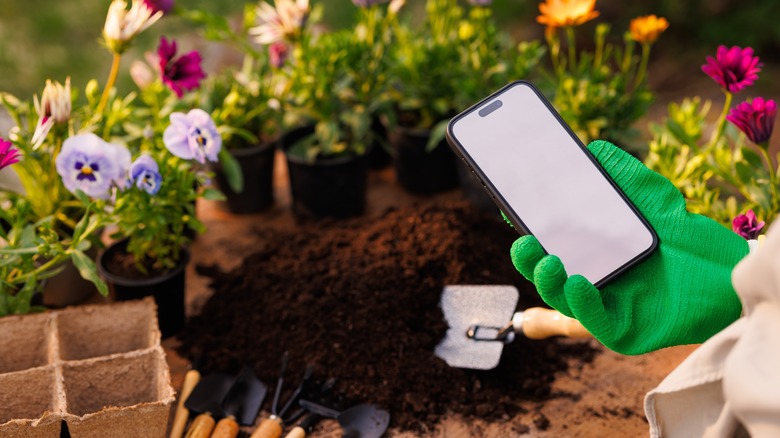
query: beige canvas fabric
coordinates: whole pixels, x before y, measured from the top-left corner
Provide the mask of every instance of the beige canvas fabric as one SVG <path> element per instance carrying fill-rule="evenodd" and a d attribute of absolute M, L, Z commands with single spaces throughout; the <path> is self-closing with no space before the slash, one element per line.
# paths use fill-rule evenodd
<path fill-rule="evenodd" d="M 732 275 L 733 284 L 743 303 L 743 317 L 704 343 L 645 397 L 645 409 L 652 437 L 757 437 L 780 437 L 780 225 L 774 225 L 761 245 L 736 266 Z"/>

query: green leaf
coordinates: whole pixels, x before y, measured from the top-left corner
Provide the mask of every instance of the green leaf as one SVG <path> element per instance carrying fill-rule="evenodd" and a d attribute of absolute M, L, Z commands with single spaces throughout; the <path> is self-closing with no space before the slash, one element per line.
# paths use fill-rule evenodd
<path fill-rule="evenodd" d="M 208 188 L 203 191 L 202 196 L 204 198 L 208 200 L 217 201 L 223 201 L 226 199 L 223 193 L 218 190 L 212 188 Z"/>
<path fill-rule="evenodd" d="M 108 296 L 108 289 L 106 283 L 99 277 L 96 266 L 93 260 L 81 251 L 73 250 L 69 252 L 74 265 L 78 270 L 82 278 L 86 279 L 94 284 L 102 296 Z"/>
<path fill-rule="evenodd" d="M 426 152 L 430 152 L 429 153 L 435 149 L 445 137 L 447 127 L 449 120 L 443 120 L 436 124 L 431 131 L 431 134 L 427 145 L 426 146 Z"/>
<path fill-rule="evenodd" d="M 244 184 L 242 171 L 237 159 L 224 148 L 219 151 L 219 161 L 225 174 L 227 180 L 230 187 L 235 193 L 242 193 Z"/>

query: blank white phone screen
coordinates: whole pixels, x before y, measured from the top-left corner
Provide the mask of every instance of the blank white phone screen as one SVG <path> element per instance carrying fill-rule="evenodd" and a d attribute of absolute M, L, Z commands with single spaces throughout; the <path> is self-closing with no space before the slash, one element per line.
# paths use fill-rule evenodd
<path fill-rule="evenodd" d="M 652 233 L 597 167 L 531 87 L 523 83 L 517 83 L 452 124 L 452 134 L 524 225 L 539 241 L 547 253 L 556 255 L 561 259 L 569 275 L 580 274 L 595 284 L 652 248 L 654 240 Z M 497 99 L 502 102 L 490 107 Z"/>

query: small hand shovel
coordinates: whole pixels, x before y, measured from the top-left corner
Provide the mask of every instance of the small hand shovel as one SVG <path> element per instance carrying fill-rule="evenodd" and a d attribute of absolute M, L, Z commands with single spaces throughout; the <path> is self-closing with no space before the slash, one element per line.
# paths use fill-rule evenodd
<path fill-rule="evenodd" d="M 517 332 L 531 339 L 543 339 L 554 336 L 565 336 L 575 338 L 593 337 L 577 320 L 565 316 L 554 310 L 542 308 L 531 308 L 518 312 L 514 312 L 520 295 L 514 286 L 496 285 L 449 285 L 444 288 L 440 301 L 441 308 L 449 327 L 445 336 L 435 349 L 435 354 L 453 367 L 485 370 L 494 368 L 498 365 L 504 345 L 513 341 Z"/>
<path fill-rule="evenodd" d="M 389 413 L 372 405 L 366 404 L 357 405 L 343 411 L 339 411 L 308 400 L 300 400 L 299 404 L 308 411 L 323 417 L 336 419 L 339 423 L 343 431 L 342 438 L 380 438 L 385 432 L 388 426 L 390 419 Z"/>

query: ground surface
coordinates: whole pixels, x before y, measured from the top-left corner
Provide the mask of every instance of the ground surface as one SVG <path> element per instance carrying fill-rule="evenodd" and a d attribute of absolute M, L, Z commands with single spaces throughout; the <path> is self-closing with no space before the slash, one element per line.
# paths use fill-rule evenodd
<path fill-rule="evenodd" d="M 540 355 L 549 355 L 552 362 L 566 360 L 570 366 L 564 371 L 554 372 L 550 379 L 550 394 L 534 398 L 520 392 L 517 409 L 500 412 L 488 422 L 480 419 L 473 409 L 456 407 L 458 401 L 453 401 L 449 410 L 431 426 L 424 417 L 416 427 L 409 428 L 415 417 L 407 416 L 402 429 L 397 426 L 390 431 L 389 436 L 406 437 L 422 436 L 445 437 L 579 436 L 584 437 L 625 436 L 642 436 L 647 434 L 647 424 L 644 418 L 642 403 L 644 394 L 660 382 L 695 347 L 677 347 L 637 357 L 622 356 L 605 349 L 592 340 L 589 346 L 597 351 L 591 362 L 583 361 L 583 357 L 552 357 L 564 351 L 569 343 L 582 350 L 582 341 L 548 341 L 550 348 L 531 345 L 524 351 L 521 344 L 511 351 L 510 361 L 505 360 L 503 365 L 510 367 L 516 362 L 518 368 L 526 368 Z M 297 227 L 289 209 L 289 194 L 286 189 L 284 164 L 280 161 L 277 171 L 277 204 L 270 210 L 259 215 L 237 216 L 225 212 L 216 203 L 204 202 L 198 205 L 199 215 L 209 229 L 208 233 L 199 237 L 193 246 L 193 260 L 188 269 L 188 315 L 199 314 L 213 292 L 209 277 L 198 273 L 196 266 L 214 266 L 226 272 L 240 267 L 243 260 L 258 251 L 258 231 L 287 233 Z M 370 174 L 368 213 L 365 221 L 378 220 L 389 207 L 430 206 L 459 200 L 462 196 L 458 190 L 431 197 L 420 197 L 407 194 L 395 184 L 392 169 Z M 180 340 L 172 339 L 164 343 L 172 371 L 174 387 L 179 388 L 189 363 L 176 352 L 181 346 Z M 333 421 L 321 423 L 313 436 L 340 436 L 337 425 Z M 524 353 L 535 355 L 524 362 Z M 508 257 L 505 251 L 495 257 Z M 404 418 L 403 413 L 395 412 L 399 419 Z M 372 401 L 368 394 L 363 401 Z M 506 404 L 507 400 L 495 401 Z"/>

